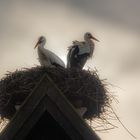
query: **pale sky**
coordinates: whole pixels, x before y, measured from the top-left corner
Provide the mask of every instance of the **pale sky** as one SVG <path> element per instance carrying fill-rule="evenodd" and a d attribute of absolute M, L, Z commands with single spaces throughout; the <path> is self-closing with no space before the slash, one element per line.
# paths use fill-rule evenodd
<path fill-rule="evenodd" d="M 120 103 L 115 105 L 115 110 L 118 115 L 127 128 L 139 139 L 140 139 L 140 97 L 140 85 L 139 87 L 140 79 L 140 28 L 139 29 L 140 21 L 139 15 L 140 11 L 140 1 L 136 0 L 86 0 L 46 0 L 0 0 L 0 77 L 3 77 L 6 71 L 14 71 L 23 67 L 31 67 L 39 64 L 36 52 L 33 48 L 39 36 L 44 35 L 47 39 L 47 43 L 46 47 L 54 52 L 62 58 L 66 62 L 67 47 L 70 46 L 73 40 L 83 40 L 83 34 L 87 31 L 91 32 L 94 36 L 100 40 L 96 45 L 94 56 L 86 65 L 86 67 L 97 68 L 101 78 L 106 78 L 112 84 L 117 86 L 110 89 L 117 97 Z M 103 140 L 123 140 L 125 139 L 130 140 L 134 139 L 122 128 L 122 126 L 116 122 L 119 128 L 111 130 L 106 133 L 98 133 Z"/>

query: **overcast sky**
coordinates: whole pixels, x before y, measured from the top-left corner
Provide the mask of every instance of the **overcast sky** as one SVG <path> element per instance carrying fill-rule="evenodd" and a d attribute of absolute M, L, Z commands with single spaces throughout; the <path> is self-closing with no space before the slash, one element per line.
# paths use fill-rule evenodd
<path fill-rule="evenodd" d="M 67 47 L 70 46 L 73 40 L 83 40 L 83 34 L 87 31 L 91 32 L 94 36 L 100 40 L 96 45 L 93 59 L 92 59 L 87 63 L 85 68 L 89 67 L 98 69 L 99 73 L 102 78 L 107 78 L 109 83 L 111 83 L 117 86 L 110 89 L 112 91 L 116 94 L 120 103 L 116 105 L 116 111 L 124 123 L 139 140 L 140 136 L 139 132 L 140 128 L 140 110 L 139 106 L 140 98 L 140 90 L 139 86 L 140 80 L 140 30 L 140 20 L 139 16 L 140 10 L 139 6 L 140 2 L 139 0 L 88 0 L 0 0 L 0 77 L 3 77 L 6 71 L 13 71 L 25 67 L 31 67 L 39 64 L 37 58 L 36 52 L 33 48 L 39 36 L 44 35 L 47 39 L 47 43 L 46 47 L 54 52 L 62 58 L 66 62 Z M 121 140 L 125 139 L 129 140 L 134 139 L 119 125 L 118 129 L 111 130 L 107 133 L 99 133 L 103 140 Z"/>

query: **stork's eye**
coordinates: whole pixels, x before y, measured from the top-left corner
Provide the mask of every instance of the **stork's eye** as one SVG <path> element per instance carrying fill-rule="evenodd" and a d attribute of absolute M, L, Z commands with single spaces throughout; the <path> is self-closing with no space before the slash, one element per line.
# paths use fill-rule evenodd
<path fill-rule="evenodd" d="M 91 37 L 91 34 L 88 34 L 88 37 Z"/>

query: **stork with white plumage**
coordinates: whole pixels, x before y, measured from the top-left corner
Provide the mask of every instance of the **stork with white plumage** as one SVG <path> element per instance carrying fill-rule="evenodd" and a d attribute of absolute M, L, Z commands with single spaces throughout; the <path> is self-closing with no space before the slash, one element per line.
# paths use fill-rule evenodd
<path fill-rule="evenodd" d="M 37 43 L 36 44 L 34 48 L 37 48 L 38 46 L 38 57 L 40 58 L 38 58 L 41 65 L 47 67 L 51 67 L 60 66 L 65 68 L 65 65 L 63 61 L 54 53 L 49 50 L 44 48 L 44 47 L 46 43 L 46 38 L 44 36 L 40 36 Z"/>
<path fill-rule="evenodd" d="M 82 42 L 75 40 L 77 41 L 73 41 L 73 45 L 68 48 L 69 51 L 67 55 L 67 68 L 73 68 L 82 69 L 84 66 L 87 60 L 93 56 L 94 49 L 95 45 L 93 41 L 92 40 L 92 39 L 98 41 L 100 41 L 94 37 L 93 37 L 91 33 L 87 32 L 88 33 L 85 33 L 84 37 L 84 41 Z"/>

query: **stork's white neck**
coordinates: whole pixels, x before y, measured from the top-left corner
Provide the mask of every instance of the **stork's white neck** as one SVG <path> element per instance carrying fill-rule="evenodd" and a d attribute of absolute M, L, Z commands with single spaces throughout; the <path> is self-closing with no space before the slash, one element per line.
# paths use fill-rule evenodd
<path fill-rule="evenodd" d="M 85 38 L 85 43 L 91 47 L 95 46 L 94 45 L 94 42 L 89 38 Z"/>
<path fill-rule="evenodd" d="M 85 43 L 90 49 L 90 57 L 92 57 L 94 50 L 94 42 L 89 38 L 85 38 Z"/>

